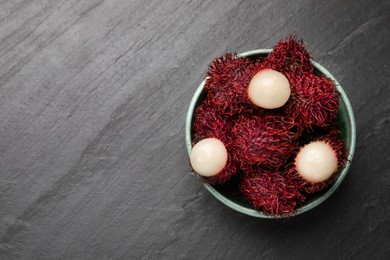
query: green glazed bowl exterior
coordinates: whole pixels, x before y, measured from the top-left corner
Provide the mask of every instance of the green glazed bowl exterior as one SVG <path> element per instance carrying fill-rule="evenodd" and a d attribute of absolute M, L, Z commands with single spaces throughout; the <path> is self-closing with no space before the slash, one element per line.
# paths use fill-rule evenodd
<path fill-rule="evenodd" d="M 313 60 L 312 63 L 317 73 L 322 74 L 331 79 L 335 82 L 337 91 L 341 94 L 339 102 L 339 121 L 341 128 L 341 137 L 345 142 L 348 149 L 348 160 L 346 166 L 341 172 L 337 180 L 326 192 L 316 196 L 303 204 L 300 208 L 298 208 L 295 215 L 301 214 L 314 208 L 326 200 L 338 188 L 345 177 L 351 164 L 356 144 L 356 128 L 354 116 L 352 108 L 347 96 L 342 87 L 329 71 Z M 243 198 L 234 198 L 238 196 L 219 191 L 212 185 L 204 183 L 204 187 L 217 199 L 227 206 L 237 211 L 250 216 L 261 218 L 276 218 L 272 216 L 264 215 L 261 211 L 257 211 L 247 203 L 243 203 Z M 187 151 L 189 156 L 192 148 L 192 124 L 193 116 L 196 106 L 202 101 L 202 97 L 205 81 L 203 81 L 199 86 L 193 96 L 186 116 L 185 137 Z M 273 50 L 271 49 L 259 49 L 238 54 L 243 57 L 258 56 L 265 56 Z"/>

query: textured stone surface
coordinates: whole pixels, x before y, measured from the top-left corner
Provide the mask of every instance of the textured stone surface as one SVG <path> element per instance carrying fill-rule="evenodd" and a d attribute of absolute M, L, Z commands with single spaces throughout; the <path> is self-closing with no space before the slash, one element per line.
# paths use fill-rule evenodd
<path fill-rule="evenodd" d="M 52 1 L 4 0 L 0 4 L 0 259 L 216 259 L 287 258 L 291 259 L 380 258 L 390 255 L 388 239 L 390 232 L 390 158 L 388 146 L 390 142 L 390 106 L 389 101 L 390 57 L 390 1 L 243 1 L 160 1 L 124 0 Z M 185 114 L 193 92 L 202 79 L 211 59 L 228 51 L 242 51 L 271 47 L 279 40 L 294 32 L 305 39 L 315 59 L 331 71 L 344 87 L 353 106 L 357 123 L 357 147 L 354 161 L 347 178 L 335 194 L 315 210 L 287 220 L 264 220 L 248 217 L 232 211 L 215 200 L 190 173 L 184 141 Z"/>

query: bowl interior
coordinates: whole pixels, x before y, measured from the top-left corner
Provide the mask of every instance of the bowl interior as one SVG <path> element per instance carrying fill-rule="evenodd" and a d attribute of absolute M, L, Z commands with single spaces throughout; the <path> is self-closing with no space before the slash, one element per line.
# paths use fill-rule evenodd
<path fill-rule="evenodd" d="M 350 166 L 355 148 L 356 136 L 356 129 L 354 117 L 351 105 L 343 89 L 337 81 L 326 69 L 316 62 L 312 60 L 315 70 L 315 74 L 320 75 L 322 74 L 335 81 L 337 90 L 341 95 L 339 101 L 338 119 L 341 130 L 341 137 L 345 142 L 348 149 L 348 159 L 347 164 L 334 184 L 328 188 L 310 197 L 301 207 L 297 209 L 296 215 L 303 213 L 315 207 L 324 201 L 338 188 L 345 176 Z M 251 216 L 263 218 L 275 218 L 270 216 L 264 215 L 261 211 L 256 211 L 240 192 L 238 187 L 239 183 L 239 177 L 235 176 L 229 181 L 220 185 L 212 185 L 205 183 L 204 186 L 212 195 L 227 206 L 237 211 Z M 186 143 L 188 155 L 192 148 L 192 122 L 195 109 L 203 100 L 207 96 L 203 89 L 205 82 L 204 80 L 196 91 L 192 99 L 187 113 L 186 124 Z M 239 54 L 242 56 L 255 59 L 260 57 L 264 57 L 273 49 L 260 49 Z"/>

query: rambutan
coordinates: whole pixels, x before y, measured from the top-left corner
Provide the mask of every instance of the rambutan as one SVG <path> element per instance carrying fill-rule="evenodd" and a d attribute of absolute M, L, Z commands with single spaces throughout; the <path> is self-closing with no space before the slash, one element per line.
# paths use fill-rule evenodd
<path fill-rule="evenodd" d="M 293 154 L 290 160 L 285 166 L 284 173 L 289 182 L 294 184 L 298 189 L 307 193 L 312 194 L 320 191 L 326 188 L 333 183 L 338 178 L 339 174 L 344 167 L 347 161 L 347 152 L 344 141 L 339 139 L 340 138 L 335 136 L 337 131 L 333 128 L 327 135 L 317 138 L 311 142 L 322 142 L 330 146 L 337 158 L 337 170 L 331 175 L 332 176 L 323 182 L 315 183 L 305 180 L 297 171 L 296 159 L 298 152 L 299 154 L 300 149 L 295 149 Z"/>
<path fill-rule="evenodd" d="M 275 70 L 271 69 L 262 69 L 255 74 L 251 80 L 247 89 L 248 95 L 250 99 L 256 106 L 267 109 L 276 109 L 282 107 L 288 100 L 290 96 L 291 91 L 290 84 L 286 76 L 279 72 Z"/>
<path fill-rule="evenodd" d="M 237 120 L 232 130 L 233 148 L 235 158 L 241 165 L 250 164 L 260 164 L 274 167 L 275 168 L 280 167 L 293 150 L 297 136 L 297 132 L 294 129 L 294 124 L 284 117 L 276 115 L 274 116 L 252 116 L 242 117 Z"/>
<path fill-rule="evenodd" d="M 234 82 L 242 76 L 243 76 L 246 69 L 251 64 L 251 60 L 248 58 L 239 56 L 235 53 L 227 53 L 222 56 L 217 58 L 216 58 L 210 63 L 207 74 L 207 81 L 205 86 L 205 90 L 210 94 L 214 94 L 220 91 L 220 88 L 224 88 L 226 84 L 231 84 L 229 83 Z"/>
<path fill-rule="evenodd" d="M 230 132 L 233 126 L 233 119 L 227 116 L 223 116 L 211 102 L 207 97 L 196 109 L 192 127 L 194 134 L 193 142 L 196 143 L 201 140 L 207 138 L 216 138 L 222 141 L 226 145 L 230 136 Z"/>
<path fill-rule="evenodd" d="M 282 172 L 276 170 L 272 171 L 259 168 L 259 173 L 245 176 L 240 186 L 240 190 L 253 206 L 257 210 L 261 210 L 264 214 L 274 216 L 286 216 L 293 215 L 297 207 L 306 199 L 304 194 L 301 193 L 294 184 L 288 182 L 288 180 L 284 177 Z"/>
<path fill-rule="evenodd" d="M 264 63 L 271 67 L 271 68 L 283 73 L 290 73 L 301 74 L 301 72 L 313 72 L 313 65 L 311 64 L 309 52 L 305 48 L 305 43 L 301 40 L 297 41 L 294 36 L 289 36 L 288 38 L 277 43 L 274 47 L 272 52 L 264 59 Z"/>
<path fill-rule="evenodd" d="M 245 77 L 245 72 L 247 68 L 251 63 L 251 62 L 248 58 L 240 57 L 235 53 L 227 54 L 213 60 L 210 65 L 207 74 L 206 83 L 204 88 L 207 92 L 208 97 L 216 108 L 217 108 L 223 113 L 230 116 L 243 110 L 241 102 L 237 97 L 242 92 L 239 87 L 243 87 L 242 82 Z"/>
<path fill-rule="evenodd" d="M 205 89 L 207 92 L 208 98 L 212 104 L 226 116 L 231 116 L 249 111 L 257 110 L 261 110 L 261 109 L 253 105 L 247 94 L 247 88 L 251 79 L 257 72 L 263 68 L 262 63 L 260 62 L 252 62 L 249 58 L 240 57 L 234 53 L 232 54 L 227 54 L 214 60 L 210 65 L 206 80 Z"/>
<path fill-rule="evenodd" d="M 221 141 L 225 145 L 227 152 L 228 158 L 225 167 L 219 173 L 214 176 L 208 177 L 200 176 L 203 181 L 212 184 L 220 184 L 225 182 L 230 179 L 233 175 L 237 173 L 237 167 L 232 157 L 231 133 L 230 133 L 233 125 L 233 121 L 230 117 L 222 115 L 210 101 L 209 99 L 205 99 L 197 108 L 193 122 L 193 128 L 194 134 L 193 142 L 196 143 L 204 139 L 209 138 L 215 138 Z"/>
<path fill-rule="evenodd" d="M 304 129 L 316 126 L 324 127 L 328 125 L 336 118 L 339 106 L 338 100 L 341 94 L 336 91 L 334 82 L 324 76 L 319 76 L 309 73 L 305 73 L 302 77 L 294 79 L 297 81 L 291 83 L 291 95 L 289 100 L 283 108 L 286 114 L 291 116 L 296 123 Z"/>

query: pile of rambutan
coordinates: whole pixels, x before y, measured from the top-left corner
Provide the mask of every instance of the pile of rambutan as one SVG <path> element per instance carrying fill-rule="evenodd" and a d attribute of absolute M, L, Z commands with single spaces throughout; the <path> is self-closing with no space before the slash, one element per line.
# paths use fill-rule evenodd
<path fill-rule="evenodd" d="M 311 196 L 329 187 L 337 178 L 347 160 L 347 151 L 344 143 L 340 136 L 340 129 L 337 119 L 340 95 L 337 91 L 334 82 L 325 76 L 316 74 L 303 41 L 291 36 L 275 45 L 272 52 L 265 57 L 247 58 L 234 54 L 227 54 L 212 61 L 209 67 L 204 88 L 206 97 L 195 110 L 192 131 L 193 144 L 207 138 L 216 138 L 225 145 L 227 153 L 226 165 L 217 175 L 206 177 L 200 176 L 203 181 L 215 185 L 223 184 L 232 180 L 238 183 L 239 190 L 254 207 L 265 214 L 277 217 L 294 215 L 297 209 Z M 284 105 L 275 109 L 267 109 L 254 105 L 248 95 L 248 86 L 255 74 L 265 69 L 271 69 L 281 73 L 288 79 L 291 90 L 290 97 Z M 337 158 L 337 167 L 329 178 L 320 182 L 311 182 L 301 176 L 297 169 L 296 157 L 303 147 L 312 142 L 322 142 L 329 146 Z"/>

